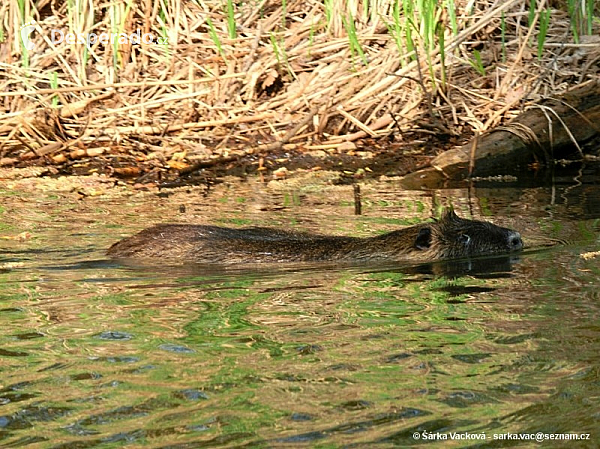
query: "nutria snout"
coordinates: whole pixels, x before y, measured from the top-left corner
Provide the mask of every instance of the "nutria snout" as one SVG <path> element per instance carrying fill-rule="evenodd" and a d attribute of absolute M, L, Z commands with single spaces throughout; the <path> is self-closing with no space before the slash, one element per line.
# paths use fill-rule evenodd
<path fill-rule="evenodd" d="M 174 224 L 158 225 L 144 230 L 111 246 L 107 253 L 110 257 L 153 260 L 158 263 L 165 261 L 178 262 L 229 264 L 308 261 L 422 261 L 514 252 L 523 249 L 523 242 L 518 232 L 487 222 L 460 218 L 451 210 L 447 210 L 439 221 L 416 225 L 373 237 L 365 238 L 321 235 L 301 232 L 295 232 L 259 227 L 237 229 L 206 225 L 182 225 Z"/>

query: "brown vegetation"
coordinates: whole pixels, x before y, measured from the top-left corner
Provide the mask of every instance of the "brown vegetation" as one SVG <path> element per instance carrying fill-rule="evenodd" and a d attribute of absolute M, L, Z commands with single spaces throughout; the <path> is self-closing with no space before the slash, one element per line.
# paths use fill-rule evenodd
<path fill-rule="evenodd" d="M 448 10 L 439 8 L 433 44 L 415 30 L 413 51 L 394 37 L 393 1 L 369 2 L 370 10 L 355 2 L 264 2 L 260 8 L 248 1 L 235 6 L 236 37 L 231 37 L 226 8 L 222 1 L 186 2 L 174 0 L 162 4 L 147 1 L 114 5 L 74 2 L 82 9 L 74 15 L 65 2 L 25 2 L 25 18 L 14 1 L 0 7 L 5 26 L 5 40 L 0 43 L 0 165 L 39 164 L 68 164 L 83 158 L 101 161 L 123 175 L 138 176 L 149 170 L 182 172 L 240 155 L 265 155 L 278 150 L 315 151 L 355 155 L 356 145 L 362 138 L 385 139 L 396 152 L 404 149 L 426 136 L 460 139 L 487 130 L 513 117 L 529 103 L 598 79 L 599 36 L 574 35 L 564 5 L 538 0 L 531 15 L 529 0 L 478 2 L 468 11 L 466 1 L 456 1 L 456 28 L 453 32 Z M 87 52 L 84 45 L 51 42 L 51 29 L 77 33 L 120 31 L 128 35 L 137 31 L 167 38 L 168 45 L 123 42 L 108 46 L 96 41 Z M 26 51 L 19 37 L 21 24 L 34 17 L 33 51 Z M 536 54 L 541 15 L 551 6 L 551 18 L 540 57 Z M 361 54 L 350 43 L 348 22 L 353 22 Z"/>

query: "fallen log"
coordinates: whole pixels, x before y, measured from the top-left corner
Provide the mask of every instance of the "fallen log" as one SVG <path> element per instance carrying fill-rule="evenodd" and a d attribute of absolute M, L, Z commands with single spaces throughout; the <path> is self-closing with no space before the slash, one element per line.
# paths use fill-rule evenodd
<path fill-rule="evenodd" d="M 506 125 L 494 129 L 463 146 L 446 151 L 433 159 L 430 167 L 410 174 L 404 177 L 402 184 L 407 188 L 431 187 L 438 186 L 448 180 L 462 180 L 472 177 L 483 177 L 518 174 L 534 163 L 547 166 L 560 159 L 582 159 L 585 144 L 600 139 L 600 83 L 596 82 L 572 90 L 557 98 L 548 98 L 526 108 L 524 112 Z"/>

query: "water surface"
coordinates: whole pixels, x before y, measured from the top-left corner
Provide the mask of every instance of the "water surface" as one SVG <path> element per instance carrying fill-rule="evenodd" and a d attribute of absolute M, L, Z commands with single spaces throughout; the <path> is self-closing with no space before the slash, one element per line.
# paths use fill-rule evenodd
<path fill-rule="evenodd" d="M 13 182 L 2 189 L 2 246 L 0 252 L 0 441 L 2 447 L 58 447 L 62 448 L 139 446 L 166 447 L 407 447 L 426 443 L 413 437 L 414 432 L 485 434 L 484 447 L 538 446 L 529 442 L 493 441 L 493 435 L 510 432 L 592 433 L 592 441 L 577 443 L 592 448 L 600 427 L 600 352 L 599 259 L 580 255 L 600 250 L 597 183 L 569 183 L 526 187 L 496 186 L 428 192 L 405 192 L 393 181 L 362 184 L 363 215 L 355 217 L 351 186 L 313 186 L 293 183 L 267 184 L 251 181 L 220 184 L 209 189 L 195 188 L 163 192 L 116 192 L 94 185 L 71 191 Z M 530 248 L 518 256 L 413 266 L 365 266 L 305 265 L 236 270 L 202 267 L 125 267 L 106 259 L 103 252 L 113 242 L 157 222 L 188 222 L 227 225 L 263 225 L 329 233 L 365 236 L 422 221 L 436 211 L 436 204 L 451 202 L 461 216 L 486 219 L 521 231 Z M 468 447 L 475 441 L 455 441 L 444 446 Z"/>

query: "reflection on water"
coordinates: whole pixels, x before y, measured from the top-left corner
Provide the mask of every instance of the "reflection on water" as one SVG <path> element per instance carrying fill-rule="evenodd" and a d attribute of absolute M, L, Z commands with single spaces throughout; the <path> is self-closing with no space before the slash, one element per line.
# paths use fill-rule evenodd
<path fill-rule="evenodd" d="M 485 433 L 489 447 L 513 447 L 517 443 L 492 441 L 494 432 L 591 432 L 597 440 L 600 352 L 598 260 L 580 258 L 582 251 L 598 251 L 598 225 L 593 216 L 571 221 L 560 204 L 528 211 L 514 196 L 535 198 L 534 191 L 495 190 L 495 196 L 477 196 L 481 212 L 496 212 L 495 222 L 546 238 L 566 240 L 570 244 L 530 250 L 518 255 L 405 266 L 300 265 L 238 270 L 212 267 L 140 267 L 120 265 L 105 259 L 102 251 L 119 238 L 155 221 L 171 206 L 150 196 L 136 199 L 68 203 L 45 200 L 46 210 L 34 212 L 5 196 L 5 244 L 0 252 L 0 372 L 0 447 L 112 447 L 149 445 L 153 447 L 285 447 L 312 446 L 402 447 L 422 444 L 412 436 L 416 431 Z M 228 204 L 227 213 L 217 207 L 211 216 L 231 223 L 245 216 L 258 225 L 299 224 L 305 229 L 366 235 L 398 225 L 388 220 L 404 209 L 423 218 L 430 213 L 416 205 L 427 203 L 429 192 L 403 197 L 390 186 L 380 185 L 363 190 L 365 217 L 345 217 L 346 202 L 331 199 L 335 215 L 323 217 L 323 197 L 309 195 L 285 212 L 254 212 L 253 199 L 244 202 L 222 199 L 238 197 L 239 191 L 218 192 L 211 207 Z M 213 199 L 209 198 L 189 221 L 205 220 Z M 9 237 L 30 228 L 34 238 L 20 242 Z M 466 200 L 455 191 L 434 193 L 450 196 L 458 206 Z M 473 441 L 455 441 L 456 447 L 473 445 Z M 169 199 L 177 209 L 181 199 Z"/>

